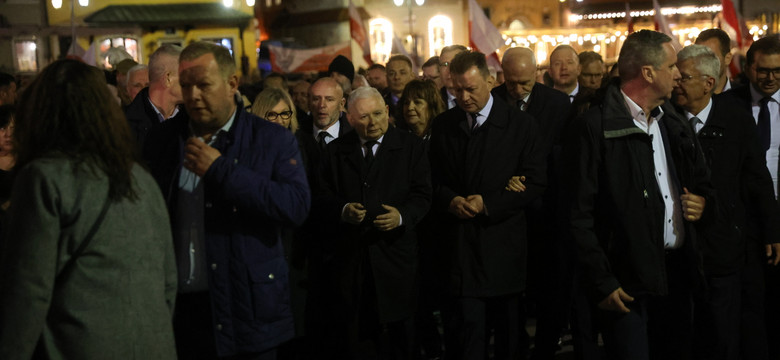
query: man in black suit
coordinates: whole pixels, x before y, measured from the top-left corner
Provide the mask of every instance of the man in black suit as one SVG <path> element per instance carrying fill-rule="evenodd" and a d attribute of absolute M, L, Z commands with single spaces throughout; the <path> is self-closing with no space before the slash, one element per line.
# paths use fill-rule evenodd
<path fill-rule="evenodd" d="M 765 266 L 780 250 L 780 244 L 768 243 L 761 237 L 748 235 L 748 248 L 742 280 L 742 344 L 741 349 L 743 358 L 757 359 L 778 358 L 780 351 L 769 339 L 780 338 L 780 312 L 776 305 L 780 300 L 780 268 Z M 755 121 L 759 144 L 765 152 L 766 165 L 772 178 L 774 191 L 777 198 L 780 169 L 780 39 L 774 34 L 753 42 L 746 55 L 746 70 L 750 83 L 723 93 L 737 99 L 743 108 L 751 112 Z"/>
<path fill-rule="evenodd" d="M 423 141 L 412 134 L 390 127 L 388 107 L 377 90 L 369 86 L 354 90 L 349 99 L 348 118 L 354 129 L 330 144 L 324 157 L 314 211 L 321 222 L 337 230 L 330 236 L 321 238 L 329 255 L 317 278 L 325 283 L 323 317 L 329 324 L 322 333 L 309 334 L 319 340 L 318 358 L 339 359 L 374 359 L 378 353 L 389 354 L 392 359 L 413 359 L 413 315 L 416 308 L 416 277 L 418 261 L 415 227 L 429 209 L 431 200 L 430 166 Z"/>
<path fill-rule="evenodd" d="M 543 196 L 532 204 L 533 211 L 527 211 L 529 264 L 528 275 L 529 296 L 537 306 L 537 327 L 534 356 L 542 358 L 553 356 L 559 339 L 568 319 L 568 312 L 561 310 L 568 307 L 570 302 L 573 255 L 570 242 L 564 239 L 555 229 L 560 229 L 556 221 L 561 218 L 556 212 L 557 208 L 556 204 L 558 191 L 557 180 L 559 172 L 555 169 L 559 163 L 561 132 L 569 114 L 570 103 L 566 94 L 536 82 L 536 65 L 534 52 L 528 48 L 516 47 L 507 50 L 502 59 L 505 83 L 493 89 L 492 94 L 520 110 L 532 115 L 539 129 L 538 144 L 547 156 L 547 172 L 548 186 Z"/>
<path fill-rule="evenodd" d="M 139 145 L 139 150 L 143 149 L 147 133 L 154 126 L 178 116 L 186 116 L 180 105 L 183 101 L 178 75 L 178 60 L 183 48 L 170 44 L 164 44 L 150 56 L 148 69 L 149 73 L 149 86 L 141 91 L 127 107 L 125 113 L 131 129 Z"/>
<path fill-rule="evenodd" d="M 439 90 L 446 108 L 449 109 L 456 107 L 455 95 L 456 96 L 450 70 L 450 66 L 453 58 L 459 53 L 469 51 L 464 45 L 451 45 L 443 48 L 440 53 L 439 60 L 439 67 L 440 77 L 443 87 Z"/>
<path fill-rule="evenodd" d="M 727 96 L 711 97 L 718 84 L 720 65 L 717 55 L 708 47 L 701 45 L 691 45 L 679 52 L 677 66 L 682 77 L 673 94 L 673 99 L 683 110 L 695 131 L 710 165 L 713 186 L 717 192 L 719 203 L 716 222 L 699 232 L 697 242 L 702 252 L 707 285 L 707 291 L 695 297 L 696 350 L 701 359 L 738 359 L 740 340 L 740 271 L 745 259 L 745 236 L 749 233 L 756 233 L 767 243 L 780 242 L 780 213 L 773 197 L 772 182 L 765 165 L 765 154 L 758 144 L 754 123 L 750 114 Z M 747 222 L 748 217 L 755 219 L 760 228 L 749 229 Z"/>
<path fill-rule="evenodd" d="M 309 113 L 300 124 L 300 133 L 299 139 L 310 163 L 308 167 L 315 170 L 319 157 L 326 145 L 352 129 L 348 122 L 344 111 L 346 102 L 342 87 L 335 79 L 328 77 L 316 80 L 309 88 Z"/>
<path fill-rule="evenodd" d="M 435 118 L 430 145 L 434 193 L 433 211 L 442 212 L 440 228 L 446 245 L 441 251 L 445 258 L 444 281 L 450 295 L 444 310 L 447 357 L 453 359 L 487 359 L 487 345 L 486 328 L 495 328 L 495 359 L 520 359 L 519 346 L 519 297 L 525 286 L 526 264 L 526 231 L 524 209 L 543 193 L 545 182 L 545 153 L 536 145 L 537 131 L 532 118 L 490 94 L 494 80 L 488 70 L 484 54 L 477 52 L 462 52 L 455 56 L 450 66 L 458 105 Z M 525 192 L 512 192 L 505 189 L 510 177 L 521 173 L 526 177 Z"/>
<path fill-rule="evenodd" d="M 619 59 L 620 85 L 609 85 L 600 107 L 591 107 L 576 124 L 576 135 L 567 149 L 568 166 L 565 198 L 571 199 L 570 230 L 575 242 L 583 281 L 593 302 L 598 304 L 605 347 L 611 359 L 685 359 L 691 356 L 690 292 L 698 273 L 694 230 L 707 225 L 705 205 L 712 208 L 708 169 L 689 123 L 667 102 L 680 75 L 676 67 L 676 53 L 668 36 L 654 31 L 642 30 L 629 35 L 621 50 Z"/>

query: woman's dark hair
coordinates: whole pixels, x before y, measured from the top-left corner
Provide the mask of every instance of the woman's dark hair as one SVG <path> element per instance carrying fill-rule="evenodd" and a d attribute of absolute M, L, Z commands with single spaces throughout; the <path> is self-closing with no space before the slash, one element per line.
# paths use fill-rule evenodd
<path fill-rule="evenodd" d="M 128 124 L 118 104 L 108 90 L 104 75 L 99 69 L 74 60 L 58 60 L 48 66 L 38 75 L 21 96 L 16 118 L 14 137 L 18 169 L 36 159 L 59 153 L 76 160 L 76 165 L 86 163 L 93 173 L 103 172 L 109 179 L 109 197 L 113 202 L 125 198 L 133 200 L 138 197 L 133 188 L 132 169 L 138 158 Z"/>
<path fill-rule="evenodd" d="M 419 98 L 425 100 L 428 105 L 428 121 L 424 134 L 428 134 L 434 118 L 445 111 L 445 106 L 439 91 L 432 80 L 426 80 L 416 79 L 409 82 L 405 87 L 399 102 L 399 106 L 404 106 L 407 102 Z"/>
<path fill-rule="evenodd" d="M 4 128 L 8 126 L 11 120 L 15 118 L 15 106 L 10 104 L 0 105 L 0 128 Z"/>

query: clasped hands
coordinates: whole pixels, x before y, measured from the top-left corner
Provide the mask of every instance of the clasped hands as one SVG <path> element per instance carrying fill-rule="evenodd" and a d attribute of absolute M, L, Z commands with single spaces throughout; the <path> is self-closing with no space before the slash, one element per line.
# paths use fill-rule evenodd
<path fill-rule="evenodd" d="M 461 219 L 470 219 L 475 217 L 476 215 L 484 213 L 485 210 L 483 200 L 481 195 L 475 194 L 467 197 L 457 196 L 452 199 L 449 206 L 449 211 L 457 217 Z"/>
<path fill-rule="evenodd" d="M 377 216 L 373 222 L 373 226 L 380 231 L 389 231 L 394 229 L 399 226 L 401 217 L 399 211 L 394 207 L 388 205 L 382 204 L 382 207 L 388 212 Z M 365 218 L 367 211 L 363 205 L 356 202 L 346 204 L 342 212 L 341 220 L 354 225 L 359 225 Z"/>

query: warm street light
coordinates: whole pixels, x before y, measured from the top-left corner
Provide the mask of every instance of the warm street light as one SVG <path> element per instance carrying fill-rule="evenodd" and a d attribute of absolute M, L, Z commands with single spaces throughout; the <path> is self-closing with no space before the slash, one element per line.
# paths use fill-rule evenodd
<path fill-rule="evenodd" d="M 414 65 L 418 64 L 417 38 L 414 34 L 413 27 L 413 0 L 398 0 L 393 0 L 394 4 L 399 7 L 404 5 L 404 2 L 408 8 L 408 12 L 409 34 L 412 39 L 412 61 Z M 425 0 L 414 0 L 414 1 L 418 6 L 422 6 Z"/>
<path fill-rule="evenodd" d="M 75 53 L 76 40 L 75 19 L 75 3 L 77 0 L 70 0 L 70 7 L 71 15 L 70 19 L 71 25 L 71 50 L 74 55 Z M 63 0 L 51 0 L 52 6 L 56 9 L 61 9 Z M 89 0 L 78 0 L 78 2 L 81 7 L 87 7 L 89 4 Z"/>

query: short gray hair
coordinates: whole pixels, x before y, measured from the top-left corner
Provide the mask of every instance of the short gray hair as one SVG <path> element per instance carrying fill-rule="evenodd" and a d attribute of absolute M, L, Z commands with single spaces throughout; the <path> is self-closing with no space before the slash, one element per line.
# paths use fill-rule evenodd
<path fill-rule="evenodd" d="M 650 65 L 657 69 L 661 68 L 665 56 L 663 44 L 671 41 L 670 37 L 662 33 L 649 30 L 640 30 L 629 35 L 625 41 L 621 49 L 618 60 L 618 66 L 620 77 L 623 82 L 632 80 L 640 76 L 642 66 Z"/>
<path fill-rule="evenodd" d="M 170 70 L 177 72 L 178 66 L 178 59 L 183 49 L 180 46 L 172 44 L 163 44 L 150 56 L 149 63 L 149 77 L 150 83 L 155 83 L 162 79 L 166 72 Z"/>
<path fill-rule="evenodd" d="M 148 69 L 148 66 L 143 64 L 138 64 L 129 69 L 127 73 L 127 78 L 129 79 L 133 73 L 138 71 Z"/>
<path fill-rule="evenodd" d="M 360 87 L 351 92 L 349 96 L 347 109 L 353 109 L 353 104 L 360 100 L 364 99 L 375 98 L 383 104 L 385 104 L 384 100 L 380 92 L 376 88 L 372 87 Z"/>
<path fill-rule="evenodd" d="M 682 49 L 678 54 L 678 62 L 690 59 L 695 60 L 695 68 L 703 75 L 709 76 L 717 80 L 719 78 L 720 70 L 720 62 L 717 56 L 709 47 L 702 45 L 689 45 Z"/>

